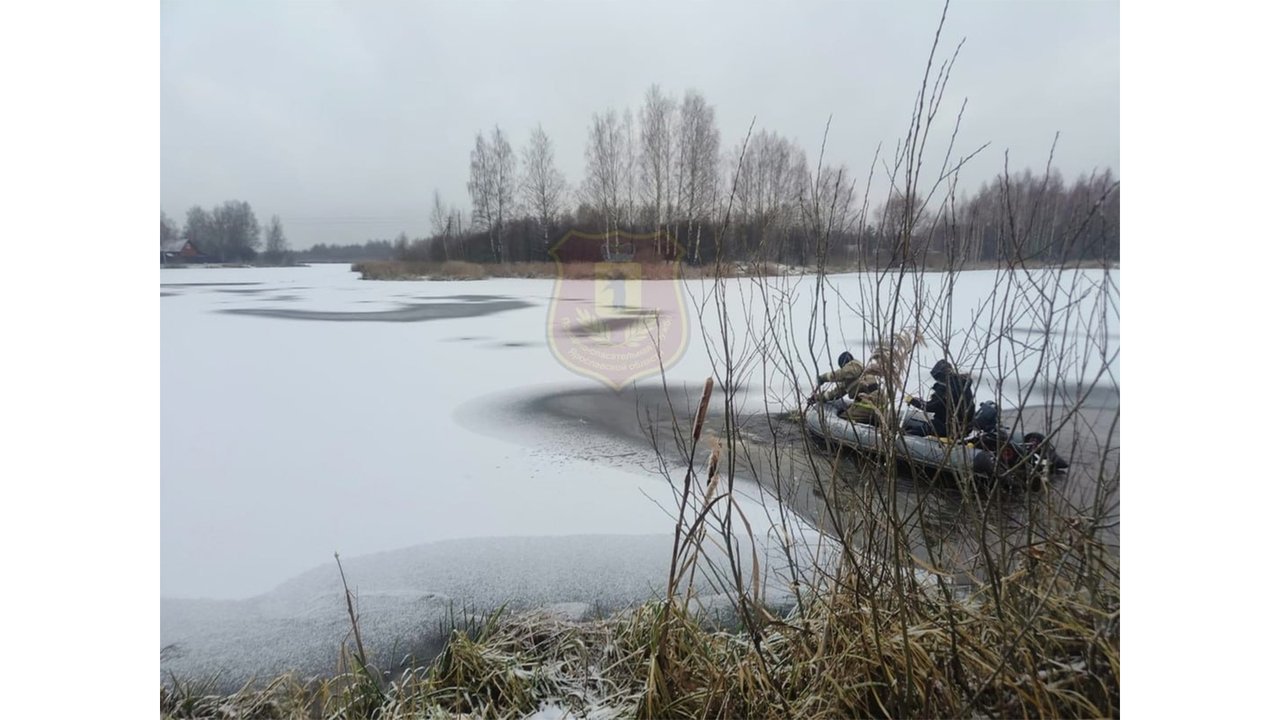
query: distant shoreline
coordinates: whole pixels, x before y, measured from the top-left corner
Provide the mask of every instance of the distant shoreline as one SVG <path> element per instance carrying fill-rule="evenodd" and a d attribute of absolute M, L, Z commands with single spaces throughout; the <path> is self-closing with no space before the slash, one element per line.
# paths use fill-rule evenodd
<path fill-rule="evenodd" d="M 257 264 L 235 263 L 169 263 L 160 265 L 160 270 L 179 269 L 229 269 L 282 268 L 293 268 L 308 267 L 315 264 L 325 264 L 323 263 L 305 263 L 297 262 L 284 264 Z M 335 262 L 327 264 L 348 264 L 343 262 Z"/>
<path fill-rule="evenodd" d="M 695 265 L 675 262 L 655 263 L 567 263 L 543 262 L 479 263 L 461 261 L 429 262 L 394 260 L 352 262 L 351 269 L 365 280 L 476 280 L 496 278 L 552 279 L 563 277 L 567 279 L 627 278 L 638 268 L 640 279 L 707 278 L 717 276 L 717 266 L 713 264 Z M 727 262 L 719 266 L 720 277 L 771 277 L 795 275 L 836 274 L 859 272 L 897 272 L 892 268 L 877 268 L 858 263 L 826 266 L 792 266 L 772 263 Z M 1060 267 L 1067 269 L 1119 269 L 1119 263 L 1108 264 L 1098 261 L 1082 261 L 1071 265 L 1051 263 L 1021 262 L 1013 267 L 1037 269 Z M 986 261 L 960 267 L 956 271 L 992 270 L 1010 267 L 1008 263 Z M 907 271 L 942 272 L 949 269 L 946 264 L 927 263 Z M 614 271 L 601 273 L 602 269 L 615 267 Z"/>
<path fill-rule="evenodd" d="M 368 260 L 362 261 L 327 260 L 273 265 L 222 263 L 163 264 L 161 270 L 188 269 L 214 270 L 231 269 L 303 268 L 318 265 L 347 265 L 364 280 L 416 281 L 446 281 L 512 278 L 527 279 L 594 279 L 600 276 L 600 268 L 609 266 L 603 263 L 516 262 L 512 263 L 476 263 L 463 261 L 431 262 L 392 260 Z M 774 263 L 729 262 L 720 266 L 720 277 L 771 277 L 818 274 L 820 270 L 817 266 L 791 266 Z M 698 279 L 716 277 L 715 264 L 694 265 L 685 263 L 641 263 L 639 279 Z M 1071 265 L 1036 262 L 1020 262 L 1013 267 L 1031 269 L 1058 267 L 1065 269 L 1120 269 L 1119 263 L 1106 263 L 1099 261 L 1082 261 Z M 895 268 L 870 267 L 862 264 L 828 265 L 821 270 L 827 274 L 840 274 L 860 272 L 896 272 Z M 984 261 L 953 269 L 957 272 L 1008 269 L 1009 263 Z M 943 272 L 950 269 L 943 264 L 927 263 L 908 272 Z M 602 276 L 622 278 L 629 272 L 620 262 L 618 271 Z"/>

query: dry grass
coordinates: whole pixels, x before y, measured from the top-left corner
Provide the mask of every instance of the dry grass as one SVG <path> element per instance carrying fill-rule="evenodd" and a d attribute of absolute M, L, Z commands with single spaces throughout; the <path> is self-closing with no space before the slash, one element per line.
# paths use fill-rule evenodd
<path fill-rule="evenodd" d="M 287 675 L 260 689 L 216 697 L 196 685 L 174 682 L 161 689 L 163 718 L 526 717 L 548 702 L 577 716 L 668 718 L 761 717 L 1113 717 L 1119 715 L 1119 619 L 1117 587 L 1110 585 L 1083 592 L 1072 582 L 1082 564 L 1105 556 L 1079 543 L 1048 543 L 1003 583 L 1001 600 L 985 590 L 965 599 L 949 599 L 933 591 L 902 599 L 888 592 L 874 597 L 847 589 L 815 597 L 805 611 L 773 622 L 761 636 L 758 651 L 748 634 L 710 628 L 678 602 L 667 608 L 659 601 L 602 621 L 571 623 L 544 615 L 496 616 L 476 632 L 455 631 L 442 654 L 430 665 L 412 671 L 377 691 L 358 673 L 307 683 Z M 655 650 L 661 635 L 669 648 L 660 662 Z M 1098 566 L 1091 571 L 1109 575 L 1113 569 Z"/>
<path fill-rule="evenodd" d="M 483 265 L 458 261 L 439 263 L 391 260 L 357 262 L 352 265 L 352 270 L 361 273 L 361 279 L 380 280 L 414 280 L 433 279 L 468 280 L 483 279 L 490 276 Z"/>

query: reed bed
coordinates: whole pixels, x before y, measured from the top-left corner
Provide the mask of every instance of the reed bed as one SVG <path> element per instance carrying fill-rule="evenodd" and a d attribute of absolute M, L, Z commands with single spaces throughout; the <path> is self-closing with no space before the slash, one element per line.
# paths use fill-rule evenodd
<path fill-rule="evenodd" d="M 755 644 L 747 632 L 721 629 L 687 610 L 686 602 L 656 601 L 603 620 L 574 623 L 543 614 L 494 615 L 478 629 L 456 630 L 438 658 L 392 679 L 356 668 L 331 678 L 307 680 L 286 676 L 224 696 L 209 692 L 211 685 L 173 680 L 161 689 L 161 716 L 168 718 L 339 718 L 526 717 L 542 709 L 563 712 L 566 717 L 718 718 L 979 717 L 1114 717 L 1119 715 L 1119 596 L 1108 554 L 1069 533 L 1026 557 L 1023 568 L 1003 580 L 999 597 L 988 587 L 961 599 L 924 591 L 905 599 L 887 591 L 873 599 L 851 588 L 814 596 L 804 610 L 771 620 Z M 1081 572 L 1097 582 L 1087 590 Z"/>

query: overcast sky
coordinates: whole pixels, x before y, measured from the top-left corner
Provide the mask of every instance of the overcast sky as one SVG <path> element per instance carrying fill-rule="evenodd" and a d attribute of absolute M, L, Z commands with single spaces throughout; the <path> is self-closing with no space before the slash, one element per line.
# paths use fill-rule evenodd
<path fill-rule="evenodd" d="M 814 165 L 828 116 L 832 118 L 827 157 L 852 168 L 862 194 L 878 143 L 889 149 L 903 136 L 943 6 L 942 2 L 650 3 L 556 2 L 552 3 L 284 0 L 165 1 L 161 5 L 161 208 L 181 224 L 188 207 L 238 199 L 250 202 L 262 222 L 278 213 L 293 247 L 427 233 L 432 190 L 469 212 L 466 184 L 475 131 L 501 125 L 518 151 L 539 121 L 556 143 L 557 164 L 573 183 L 582 175 L 584 141 L 592 112 L 640 106 L 646 88 L 654 82 L 678 96 L 697 87 L 715 107 L 725 152 L 742 139 L 751 123 L 801 142 Z M 1108 167 L 1119 173 L 1119 4 L 1081 0 L 1070 2 L 954 2 L 941 37 L 939 55 L 947 57 L 964 41 L 931 146 L 942 152 L 961 104 L 968 101 L 956 144 L 965 153 L 991 143 L 961 174 L 961 189 L 973 189 L 1002 170 L 1007 150 L 1010 169 L 1043 168 L 1056 133 L 1060 133 L 1054 164 L 1068 179 Z M 883 197 L 884 181 L 871 185 L 871 197 Z"/>

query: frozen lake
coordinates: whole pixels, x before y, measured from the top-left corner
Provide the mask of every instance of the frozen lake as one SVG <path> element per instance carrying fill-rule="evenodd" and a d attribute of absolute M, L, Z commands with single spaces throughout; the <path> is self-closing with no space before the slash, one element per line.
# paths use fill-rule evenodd
<path fill-rule="evenodd" d="M 552 283 L 546 280 L 474 282 L 362 282 L 345 264 L 285 269 L 184 269 L 162 271 L 162 494 L 162 596 L 236 598 L 262 593 L 296 574 L 332 560 L 334 550 L 350 556 L 447 539 L 501 536 L 666 533 L 674 523 L 648 496 L 662 496 L 666 483 L 643 473 L 567 459 L 501 437 L 503 431 L 482 434 L 460 427 L 454 415 L 468 403 L 499 406 L 532 389 L 592 384 L 559 365 L 546 348 L 545 320 Z"/>
<path fill-rule="evenodd" d="M 664 582 L 677 503 L 652 444 L 669 460 L 681 454 L 670 430 L 671 410 L 687 426 L 702 384 L 726 351 L 704 281 L 681 286 L 689 332 L 666 357 L 669 394 L 655 377 L 617 390 L 565 367 L 548 345 L 554 281 L 506 279 L 447 282 L 363 282 L 345 264 L 273 269 L 168 269 L 161 272 L 161 668 L 185 674 L 224 673 L 225 682 L 294 669 L 323 672 L 348 629 L 333 554 L 338 551 L 360 596 L 367 638 L 385 650 L 428 639 L 456 604 L 567 608 L 571 615 L 643 600 Z M 741 367 L 735 383 L 746 437 L 780 431 L 774 419 L 795 406 L 795 386 L 782 368 L 792 362 L 803 386 L 844 347 L 864 354 L 867 344 L 859 313 L 878 293 L 865 275 L 832 276 L 819 297 L 813 277 L 728 281 L 729 353 Z M 735 492 L 755 535 L 763 536 L 784 511 L 751 480 L 785 478 L 786 517 L 818 521 L 822 513 L 802 456 L 775 456 L 765 443 L 741 456 Z M 1004 313 L 998 347 L 979 347 L 960 330 L 948 348 L 977 374 L 979 400 L 997 392 L 988 380 L 998 363 L 1016 377 L 1041 360 L 1018 352 L 1039 334 L 1032 313 Z M 956 327 L 988 324 L 991 273 L 972 272 L 945 289 L 937 276 L 901 297 L 952 295 Z M 830 343 L 811 354 L 800 342 L 780 358 L 750 353 L 767 331 L 803 340 L 815 303 L 826 303 Z M 1118 356 L 1114 354 L 1075 425 L 1089 433 L 1118 417 Z M 919 495 L 905 482 L 898 491 L 905 508 L 918 506 L 924 527 L 950 524 L 957 508 L 945 495 Z M 906 387 L 918 387 L 942 342 L 935 332 L 916 355 Z M 1081 470 L 1061 488 L 1088 501 L 1090 458 L 1080 456 Z M 1017 387 L 1001 387 L 1008 406 L 1035 406 L 1044 393 L 1031 390 L 1016 404 Z M 1087 321 L 1067 319 L 1051 332 L 1088 334 Z M 708 422 L 708 441 L 724 417 L 718 392 Z M 1077 388 L 1083 378 L 1062 369 L 1063 387 Z M 1070 282 L 1099 283 L 1099 272 L 1085 271 Z M 774 538 L 762 546 L 769 569 Z M 789 530 L 814 534 L 803 520 Z M 1088 372 L 1092 360 L 1072 359 Z M 624 314 L 618 328 L 635 326 Z"/>
<path fill-rule="evenodd" d="M 654 472 L 653 454 L 633 442 L 609 443 L 608 436 L 639 435 L 637 415 L 616 401 L 608 417 L 539 417 L 522 410 L 551 398 L 612 391 L 564 367 L 547 347 L 547 323 L 554 283 L 549 280 L 502 279 L 448 282 L 364 282 L 344 264 L 300 268 L 168 269 L 161 271 L 162 597 L 241 599 L 261 593 L 306 570 L 331 561 L 335 550 L 346 557 L 459 538 L 670 533 L 672 526 L 669 484 Z M 813 279 L 778 278 L 776 288 L 732 280 L 730 304 L 735 331 L 731 353 L 750 344 L 762 325 L 763 296 L 784 292 L 810 297 Z M 863 348 L 862 323 L 848 309 L 869 294 L 862 277 L 833 276 L 826 296 L 832 344 L 818 353 L 819 364 L 844 347 Z M 687 350 L 666 369 L 670 383 L 699 387 L 713 368 L 697 319 L 708 284 L 692 282 L 683 291 L 692 326 Z M 789 400 L 785 380 L 749 366 L 742 399 L 773 411 Z M 963 273 L 951 291 L 959 320 L 983 313 L 990 273 Z M 792 315 L 804 319 L 811 304 L 789 302 Z M 1031 320 L 1015 318 L 1018 332 L 1035 336 Z M 926 344 L 917 362 L 931 364 L 935 350 Z M 724 354 L 712 327 L 711 354 Z M 1092 283 L 1098 271 L 1082 273 Z"/>

